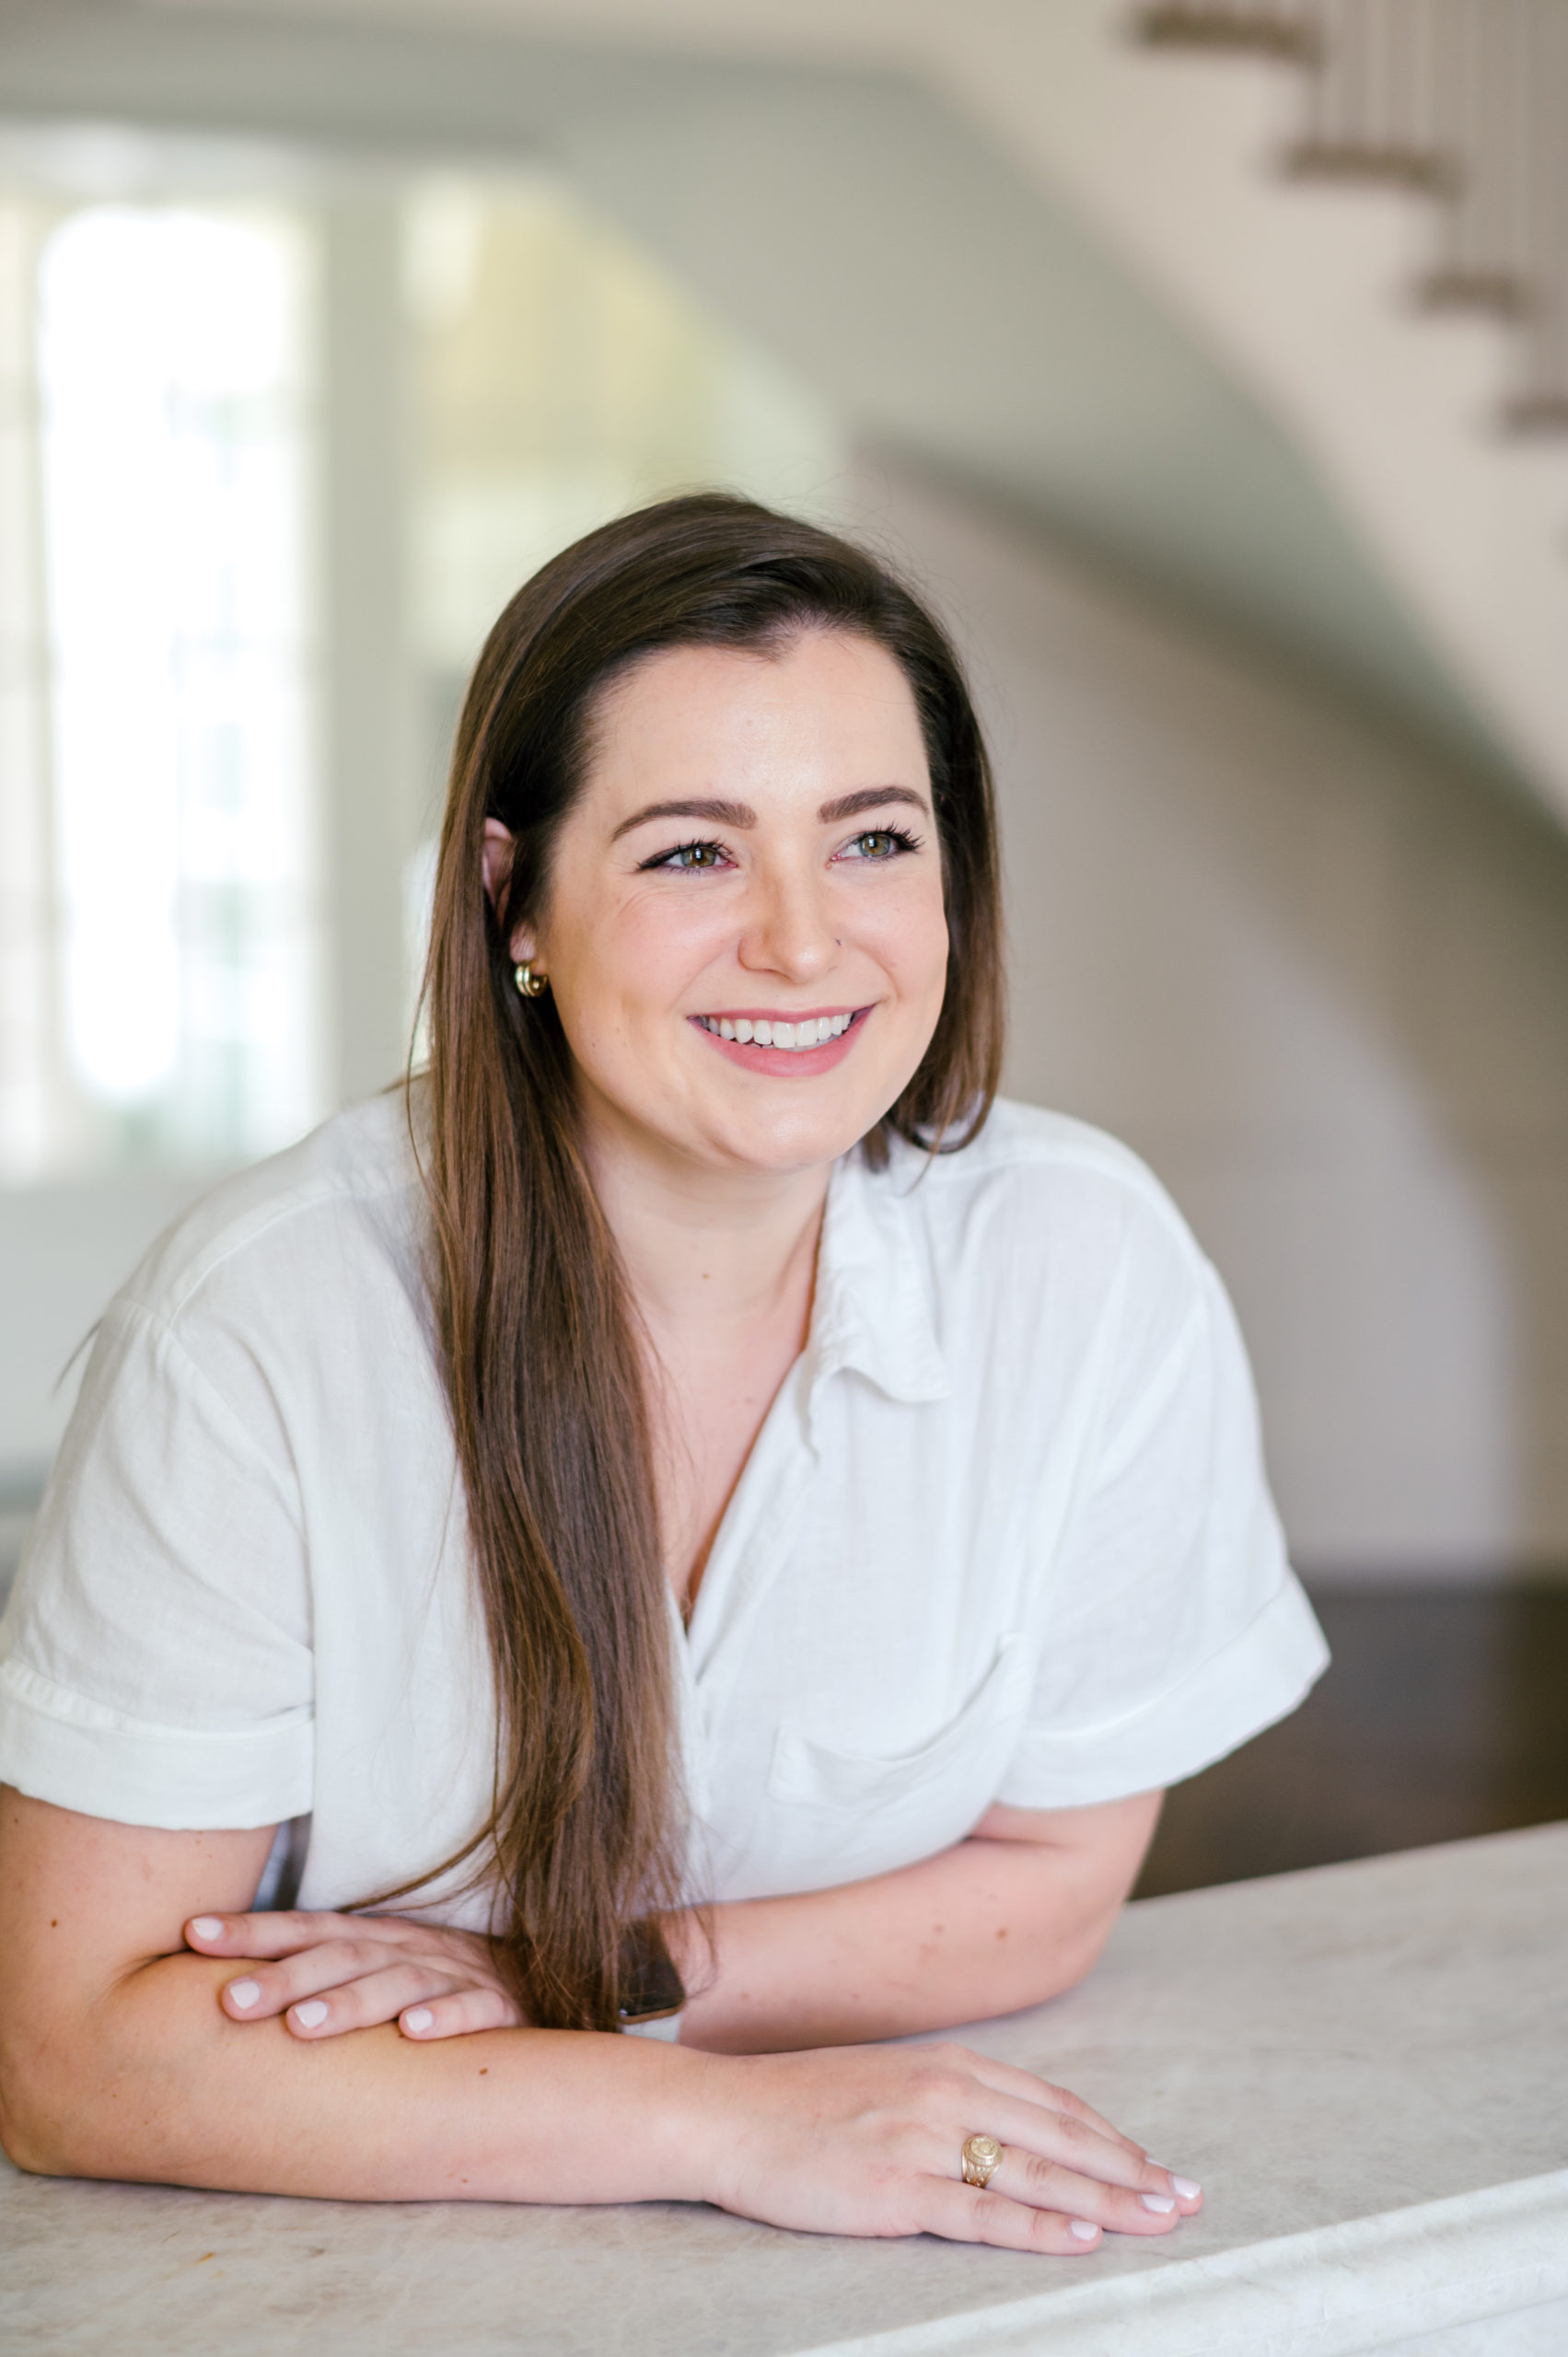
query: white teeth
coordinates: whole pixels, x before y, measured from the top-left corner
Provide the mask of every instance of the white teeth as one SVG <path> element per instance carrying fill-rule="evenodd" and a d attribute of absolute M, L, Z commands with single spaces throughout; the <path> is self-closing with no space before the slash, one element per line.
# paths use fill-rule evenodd
<path fill-rule="evenodd" d="M 739 1044 L 755 1043 L 789 1052 L 807 1051 L 844 1034 L 854 1019 L 849 1013 L 796 1021 L 701 1016 L 694 1018 L 712 1034 Z"/>

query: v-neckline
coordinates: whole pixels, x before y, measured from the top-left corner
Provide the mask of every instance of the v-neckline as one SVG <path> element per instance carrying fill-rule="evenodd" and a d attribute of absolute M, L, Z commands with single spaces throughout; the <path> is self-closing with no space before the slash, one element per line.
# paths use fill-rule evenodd
<path fill-rule="evenodd" d="M 668 1578 L 666 1583 L 694 1682 L 703 1675 L 717 1642 L 709 1628 L 729 1599 L 743 1607 L 749 1597 L 736 1598 L 737 1527 L 747 1518 L 756 1486 L 768 1478 L 766 1467 L 774 1457 L 775 1427 L 782 1416 L 795 1414 L 795 1393 L 812 1353 L 812 1333 L 808 1330 L 806 1346 L 790 1364 L 774 1393 L 744 1460 L 719 1522 L 689 1615 L 684 1613 Z M 805 1435 L 796 1435 L 794 1446 L 805 1454 Z M 759 1565 L 753 1589 L 765 1577 Z"/>

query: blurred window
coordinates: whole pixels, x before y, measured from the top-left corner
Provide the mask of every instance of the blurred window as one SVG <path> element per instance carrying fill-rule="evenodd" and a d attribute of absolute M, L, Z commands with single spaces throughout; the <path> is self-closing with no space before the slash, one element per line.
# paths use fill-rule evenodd
<path fill-rule="evenodd" d="M 656 260 L 586 206 L 568 185 L 552 178 L 429 177 L 411 188 L 405 217 L 405 296 L 411 335 L 411 585 L 409 633 L 420 671 L 430 821 L 465 680 L 492 622 L 517 588 L 552 554 L 607 518 L 674 492 L 718 485 L 832 523 L 847 465 L 841 423 L 828 402 L 714 314 Z M 409 861 L 407 903 L 411 957 L 423 938 L 435 868 L 432 831 Z"/>
<path fill-rule="evenodd" d="M 0 791 L 34 805 L 30 859 L 7 875 L 21 923 L 5 973 L 6 1119 L 0 1152 L 17 1178 L 126 1160 L 222 1160 L 262 1152 L 299 1133 L 320 1108 L 308 586 L 308 241 L 301 225 L 281 210 L 98 204 L 69 211 L 33 239 L 32 270 L 11 273 L 12 350 L 12 440 L 31 439 L 35 483 L 12 452 L 13 490 L 34 512 L 32 582 L 17 584 L 10 637 L 35 708 Z"/>
<path fill-rule="evenodd" d="M 407 299 L 414 343 L 415 637 L 432 669 L 463 676 L 505 598 L 549 556 L 609 517 L 671 492 L 720 484 L 778 505 L 821 511 L 844 464 L 837 422 L 827 404 L 709 312 L 677 279 L 553 180 L 430 179 L 412 191 L 406 217 Z"/>
<path fill-rule="evenodd" d="M 495 613 L 540 563 L 592 525 L 672 490 L 719 484 L 830 518 L 845 459 L 834 413 L 555 180 L 373 172 L 218 143 L 60 131 L 0 139 L 0 1183 L 34 1184 L 151 1165 L 209 1165 L 271 1151 L 331 1110 L 344 1071 L 391 1077 L 424 952 L 439 803 L 452 727 L 467 675 Z M 390 855 L 334 873 L 332 846 L 359 841 L 371 811 Z M 353 1029 L 366 1007 L 395 1010 L 355 1061 Z M 370 697 L 374 774 L 348 774 Z"/>

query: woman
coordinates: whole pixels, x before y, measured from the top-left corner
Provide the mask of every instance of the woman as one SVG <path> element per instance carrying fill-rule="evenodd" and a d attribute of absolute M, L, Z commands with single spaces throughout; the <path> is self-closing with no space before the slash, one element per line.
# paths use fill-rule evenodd
<path fill-rule="evenodd" d="M 0 2101 L 6 2150 L 32 2169 L 363 2199 L 704 2200 L 777 2223 L 854 2234 L 933 2233 L 1063 2254 L 1173 2227 L 1201 2196 L 1068 2093 L 958 2047 L 866 2044 L 1037 2003 L 1081 1977 L 1102 1945 L 1153 1829 L 1161 1790 L 1295 1706 L 1324 1658 L 1266 1499 L 1246 1366 L 1221 1291 L 1164 1196 L 1131 1155 L 1079 1125 L 992 1102 L 1002 1044 L 997 859 L 985 755 L 956 658 L 919 604 L 863 552 L 743 501 L 675 500 L 589 535 L 525 586 L 491 634 L 462 715 L 443 837 L 429 973 L 430 1074 L 217 1191 L 159 1246 L 109 1312 L 6 1627 L 0 1689 Z"/>

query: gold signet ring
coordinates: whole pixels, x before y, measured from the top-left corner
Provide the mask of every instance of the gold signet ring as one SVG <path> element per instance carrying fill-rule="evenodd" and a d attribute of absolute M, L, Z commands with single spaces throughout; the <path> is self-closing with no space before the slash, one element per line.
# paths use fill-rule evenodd
<path fill-rule="evenodd" d="M 961 2150 L 962 2175 L 964 2183 L 981 2189 L 985 2189 L 1001 2165 L 1004 2148 L 995 2138 L 987 2134 L 975 2134 L 967 2139 Z"/>

